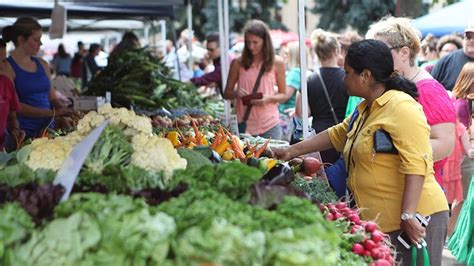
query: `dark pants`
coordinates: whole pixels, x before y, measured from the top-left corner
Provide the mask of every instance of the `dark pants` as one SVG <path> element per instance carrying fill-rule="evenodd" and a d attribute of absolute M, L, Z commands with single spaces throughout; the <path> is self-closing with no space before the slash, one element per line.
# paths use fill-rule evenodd
<path fill-rule="evenodd" d="M 443 211 L 431 215 L 431 219 L 426 230 L 426 236 L 425 240 L 427 244 L 427 249 L 429 256 L 431 266 L 441 266 L 443 249 L 447 235 L 448 211 Z M 407 266 L 411 266 L 411 258 L 412 254 L 411 249 L 407 249 L 396 239 L 401 232 L 401 230 L 396 230 L 398 231 L 390 232 L 389 234 L 391 242 L 395 247 L 396 251 L 396 256 L 395 260 L 402 263 L 401 265 Z M 423 265 L 423 255 L 420 249 L 417 256 L 417 265 Z"/>

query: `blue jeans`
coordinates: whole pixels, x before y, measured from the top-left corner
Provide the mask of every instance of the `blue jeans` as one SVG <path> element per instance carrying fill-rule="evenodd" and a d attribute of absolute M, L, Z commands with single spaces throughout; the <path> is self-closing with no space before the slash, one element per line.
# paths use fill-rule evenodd
<path fill-rule="evenodd" d="M 282 130 L 280 124 L 277 124 L 277 125 L 265 132 L 257 136 L 259 136 L 263 138 L 267 138 L 267 139 L 271 137 L 272 139 L 276 140 L 280 140 L 282 136 Z"/>

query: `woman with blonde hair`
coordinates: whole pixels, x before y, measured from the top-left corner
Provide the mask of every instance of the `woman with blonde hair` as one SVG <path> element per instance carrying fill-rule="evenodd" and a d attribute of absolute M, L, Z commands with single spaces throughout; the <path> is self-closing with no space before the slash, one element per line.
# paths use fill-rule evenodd
<path fill-rule="evenodd" d="M 471 176 L 474 171 L 474 164 L 472 158 L 464 155 L 469 155 L 471 147 L 474 147 L 470 142 L 469 131 L 471 124 L 471 111 L 469 106 L 468 95 L 474 95 L 474 63 L 467 63 L 463 67 L 452 91 L 452 100 L 455 108 L 457 119 L 456 130 L 455 128 L 456 138 L 455 147 L 446 164 L 443 170 L 443 185 L 449 203 L 451 203 L 452 210 L 448 228 L 448 236 L 452 233 L 460 211 L 463 205 L 463 201 L 466 197 L 471 179 Z"/>
<path fill-rule="evenodd" d="M 348 99 L 347 89 L 343 82 L 345 75 L 344 70 L 338 66 L 338 62 L 341 50 L 336 34 L 319 29 L 317 29 L 311 33 L 312 48 L 321 63 L 321 67 L 310 76 L 307 83 L 309 113 L 313 116 L 312 127 L 316 133 L 321 132 L 343 120 L 345 116 L 346 107 Z M 328 163 L 333 163 L 340 157 L 339 153 L 334 148 L 320 152 L 323 162 Z M 297 95 L 296 114 L 301 117 L 302 102 L 301 95 Z M 332 105 L 336 118 L 331 110 Z M 328 97 L 327 98 L 325 90 L 327 90 Z"/>
<path fill-rule="evenodd" d="M 293 115 L 295 111 L 296 101 L 296 97 L 299 92 L 301 88 L 300 56 L 300 51 L 299 42 L 295 41 L 287 43 L 284 49 L 284 58 L 286 65 L 287 69 L 286 74 L 286 101 L 279 104 L 279 109 L 284 140 L 291 140 L 291 134 L 295 126 L 293 119 Z"/>
<path fill-rule="evenodd" d="M 394 63 L 395 70 L 408 79 L 416 84 L 419 95 L 418 101 L 423 107 L 424 113 L 431 128 L 430 139 L 433 151 L 435 177 L 439 184 L 442 185 L 442 170 L 447 158 L 451 153 L 454 147 L 455 133 L 455 125 L 456 119 L 453 106 L 444 87 L 430 75 L 427 71 L 422 68 L 418 67 L 415 61 L 417 56 L 420 51 L 420 32 L 411 26 L 409 20 L 405 18 L 386 17 L 370 26 L 369 30 L 366 35 L 366 38 L 379 40 L 385 43 L 391 51 Z"/>
<path fill-rule="evenodd" d="M 453 101 L 456 113 L 457 119 L 465 126 L 468 131 L 471 130 L 472 132 L 472 119 L 471 119 L 473 111 L 471 106 L 469 105 L 469 101 L 473 102 L 474 98 L 474 62 L 470 62 L 465 64 L 462 69 L 459 75 L 452 92 L 453 96 Z M 464 197 L 466 197 L 468 190 L 472 173 L 474 173 L 474 162 L 472 158 L 466 157 L 461 165 L 461 171 L 463 183 Z M 471 135 L 470 140 L 471 147 L 473 147 L 474 138 Z"/>
<path fill-rule="evenodd" d="M 244 29 L 245 46 L 242 55 L 232 61 L 224 94 L 224 98 L 230 100 L 234 100 L 240 132 L 267 138 L 280 139 L 282 134 L 279 123 L 280 121 L 279 117 L 278 104 L 286 100 L 285 67 L 283 59 L 275 54 L 268 27 L 265 23 L 259 20 L 252 20 L 247 23 Z M 276 83 L 278 90 L 273 89 Z"/>
<path fill-rule="evenodd" d="M 474 61 L 464 65 L 458 77 L 453 89 L 453 98 L 455 105 L 458 120 L 467 128 L 468 135 L 465 139 L 465 146 L 469 146 L 468 154 L 461 163 L 461 173 L 464 202 L 459 203 L 453 210 L 453 217 L 459 213 L 459 218 L 450 223 L 451 228 L 456 221 L 454 232 L 450 237 L 448 244 L 449 248 L 458 261 L 471 265 L 474 263 L 474 244 L 472 240 L 474 229 L 474 223 L 472 220 L 474 213 L 474 180 L 472 180 L 474 172 L 474 131 L 472 126 L 474 117 L 472 107 L 472 102 L 474 99 Z"/>

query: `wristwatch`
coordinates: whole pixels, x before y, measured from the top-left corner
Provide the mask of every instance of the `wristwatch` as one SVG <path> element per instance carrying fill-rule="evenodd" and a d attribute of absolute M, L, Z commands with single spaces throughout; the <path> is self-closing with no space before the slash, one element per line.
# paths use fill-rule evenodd
<path fill-rule="evenodd" d="M 401 220 L 404 221 L 409 220 L 415 218 L 415 213 L 408 213 L 405 212 L 401 213 Z"/>

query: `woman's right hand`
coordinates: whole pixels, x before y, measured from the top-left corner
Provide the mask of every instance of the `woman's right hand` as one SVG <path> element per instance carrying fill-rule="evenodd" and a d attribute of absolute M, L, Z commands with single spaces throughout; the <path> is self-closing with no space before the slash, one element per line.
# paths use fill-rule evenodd
<path fill-rule="evenodd" d="M 76 111 L 71 108 L 68 108 L 64 107 L 62 108 L 56 109 L 55 114 L 56 117 L 69 116 L 73 115 L 75 112 Z"/>
<path fill-rule="evenodd" d="M 238 88 L 235 92 L 235 94 L 237 98 L 241 98 L 245 96 L 249 95 L 249 94 L 246 90 L 242 88 Z"/>
<path fill-rule="evenodd" d="M 277 148 L 273 147 L 271 149 L 275 157 L 276 158 L 285 161 L 287 161 L 293 158 L 291 156 L 290 153 L 290 147 L 281 148 Z"/>
<path fill-rule="evenodd" d="M 421 239 L 422 239 L 426 237 L 426 230 L 420 223 L 417 219 L 413 218 L 412 219 L 406 220 L 402 220 L 400 224 L 401 228 L 407 235 L 410 240 L 413 244 L 421 244 Z"/>

